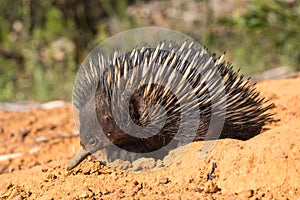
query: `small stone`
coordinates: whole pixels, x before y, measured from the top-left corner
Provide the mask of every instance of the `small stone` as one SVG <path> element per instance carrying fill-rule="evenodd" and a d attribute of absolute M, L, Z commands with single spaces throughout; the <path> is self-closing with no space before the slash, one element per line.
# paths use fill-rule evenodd
<path fill-rule="evenodd" d="M 164 167 L 163 161 L 159 159 L 156 161 L 156 168 L 160 168 Z"/>
<path fill-rule="evenodd" d="M 36 137 L 35 140 L 36 143 L 48 142 L 50 139 L 49 137 L 45 136 L 38 136 L 40 137 Z"/>
<path fill-rule="evenodd" d="M 47 172 L 49 170 L 47 168 L 43 168 L 42 171 L 43 172 Z"/>
<path fill-rule="evenodd" d="M 19 131 L 19 135 L 23 138 L 27 136 L 29 134 L 30 130 L 25 128 L 21 128 Z"/>
<path fill-rule="evenodd" d="M 204 185 L 204 189 L 203 187 L 205 193 L 215 193 L 219 191 L 221 189 L 212 181 L 211 180 L 207 181 Z"/>
<path fill-rule="evenodd" d="M 155 168 L 156 164 L 156 162 L 154 158 L 140 158 L 140 159 L 133 161 L 132 164 L 133 167 L 132 168 L 133 171 L 145 171 Z"/>
<path fill-rule="evenodd" d="M 120 159 L 116 159 L 118 160 L 113 161 L 115 162 L 109 163 L 109 167 L 110 166 L 117 169 L 122 170 L 126 170 L 132 167 L 131 163 L 128 161 L 124 161 Z"/>
<path fill-rule="evenodd" d="M 169 183 L 170 180 L 167 178 L 160 178 L 159 181 L 160 184 L 165 184 Z"/>
<path fill-rule="evenodd" d="M 52 173 L 48 175 L 47 178 L 48 179 L 53 180 L 57 178 L 58 177 L 54 174 Z"/>
<path fill-rule="evenodd" d="M 11 200 L 22 200 L 24 198 L 20 195 L 18 195 L 16 196 Z"/>
<path fill-rule="evenodd" d="M 79 196 L 82 198 L 87 198 L 88 196 L 88 194 L 87 193 L 83 193 Z"/>
<path fill-rule="evenodd" d="M 139 184 L 139 182 L 135 180 L 134 182 L 133 180 L 133 185 L 135 186 Z"/>
<path fill-rule="evenodd" d="M 91 170 L 92 169 L 90 169 L 86 167 L 82 169 L 82 173 L 85 175 L 89 175 Z"/>
<path fill-rule="evenodd" d="M 243 199 L 247 199 L 253 196 L 254 192 L 253 190 L 245 190 L 243 191 L 238 194 L 240 198 L 241 197 Z"/>

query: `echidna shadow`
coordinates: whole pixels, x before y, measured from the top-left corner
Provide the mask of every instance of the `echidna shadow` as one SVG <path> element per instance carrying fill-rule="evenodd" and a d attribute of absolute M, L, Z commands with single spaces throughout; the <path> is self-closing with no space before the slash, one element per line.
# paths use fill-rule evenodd
<path fill-rule="evenodd" d="M 273 105 L 263 98 L 260 95 L 244 76 L 234 71 L 230 63 L 225 63 L 222 56 L 218 58 L 214 55 L 210 55 L 204 48 L 196 48 L 191 44 L 179 44 L 162 42 L 155 47 L 146 46 L 134 48 L 131 52 L 120 52 L 116 50 L 113 55 L 106 57 L 100 52 L 95 56 L 89 57 L 86 62 L 81 68 L 74 87 L 73 100 L 75 108 L 79 111 L 81 150 L 70 163 L 68 169 L 73 168 L 88 155 L 105 148 L 114 153 L 112 145 L 122 150 L 138 154 L 153 156 L 152 152 L 163 149 L 166 155 L 172 149 L 188 142 L 210 139 L 231 138 L 242 140 L 250 139 L 260 133 L 264 124 L 272 119 L 272 114 L 267 112 Z M 179 130 L 185 134 L 178 135 Z"/>

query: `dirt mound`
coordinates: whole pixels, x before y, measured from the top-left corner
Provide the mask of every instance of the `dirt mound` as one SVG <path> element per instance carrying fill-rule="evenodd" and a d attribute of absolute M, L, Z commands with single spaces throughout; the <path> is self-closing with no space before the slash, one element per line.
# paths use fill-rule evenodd
<path fill-rule="evenodd" d="M 228 139 L 219 140 L 214 148 L 204 159 L 200 159 L 199 155 L 203 142 L 192 143 L 185 154 L 177 161 L 169 166 L 157 171 L 146 173 L 132 173 L 119 171 L 103 165 L 90 157 L 72 171 L 65 171 L 66 165 L 79 148 L 79 138 L 76 133 L 70 105 L 48 110 L 39 109 L 16 112 L 0 111 L 0 199 L 86 199 L 230 199 L 300 199 L 300 87 L 300 78 L 286 80 L 268 81 L 257 84 L 258 91 L 276 105 L 272 110 L 280 121 L 266 125 L 261 134 L 247 141 Z M 213 162 L 217 167 L 211 175 Z"/>

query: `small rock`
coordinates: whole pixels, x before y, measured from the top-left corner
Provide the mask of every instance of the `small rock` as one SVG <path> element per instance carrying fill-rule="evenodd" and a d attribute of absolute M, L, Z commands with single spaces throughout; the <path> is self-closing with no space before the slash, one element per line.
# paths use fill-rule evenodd
<path fill-rule="evenodd" d="M 136 160 L 133 162 L 132 163 L 133 168 L 131 169 L 134 171 L 141 171 L 139 170 L 145 171 L 155 168 L 156 164 L 156 162 L 154 158 L 141 158 L 137 160 Z"/>
<path fill-rule="evenodd" d="M 253 190 L 245 190 L 243 191 L 238 194 L 240 198 L 241 197 L 243 199 L 247 199 L 253 196 L 254 192 Z"/>
<path fill-rule="evenodd" d="M 36 138 L 35 139 L 36 144 L 37 143 L 47 142 L 51 139 L 49 137 L 45 136 L 40 136 Z"/>
<path fill-rule="evenodd" d="M 178 161 L 177 163 L 176 161 L 176 166 L 178 166 L 182 164 L 182 161 Z"/>
<path fill-rule="evenodd" d="M 139 184 L 139 182 L 135 180 L 134 182 L 133 180 L 133 185 L 135 186 Z"/>
<path fill-rule="evenodd" d="M 48 179 L 53 180 L 57 178 L 58 177 L 54 174 L 52 173 L 48 175 L 47 178 Z"/>
<path fill-rule="evenodd" d="M 204 189 L 203 187 L 205 193 L 215 193 L 219 191 L 221 189 L 212 181 L 211 180 L 207 181 L 204 185 Z"/>
<path fill-rule="evenodd" d="M 109 166 L 120 170 L 126 170 L 132 167 L 131 163 L 129 161 L 125 161 L 118 159 L 117 160 L 113 161 L 115 162 L 109 163 Z"/>
<path fill-rule="evenodd" d="M 16 196 L 11 200 L 22 200 L 24 198 L 20 195 L 18 195 Z"/>
<path fill-rule="evenodd" d="M 91 173 L 91 169 L 87 167 L 85 167 L 82 169 L 82 173 L 85 175 L 87 175 L 91 174 L 90 171 Z"/>
<path fill-rule="evenodd" d="M 79 196 L 82 198 L 87 198 L 88 196 L 88 194 L 87 193 L 83 193 Z"/>
<path fill-rule="evenodd" d="M 156 161 L 156 167 L 154 168 L 160 168 L 164 167 L 163 161 L 159 159 Z"/>
<path fill-rule="evenodd" d="M 49 170 L 47 168 L 43 168 L 42 171 L 43 172 L 47 172 Z"/>
<path fill-rule="evenodd" d="M 30 132 L 30 130 L 25 128 L 21 128 L 19 131 L 19 134 L 22 139 L 24 139 Z"/>
<path fill-rule="evenodd" d="M 159 181 L 160 184 L 166 184 L 170 182 L 171 181 L 167 178 L 160 178 Z"/>

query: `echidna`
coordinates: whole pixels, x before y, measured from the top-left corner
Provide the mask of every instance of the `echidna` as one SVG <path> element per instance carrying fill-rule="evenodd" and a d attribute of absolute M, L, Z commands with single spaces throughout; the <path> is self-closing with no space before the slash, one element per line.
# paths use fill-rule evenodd
<path fill-rule="evenodd" d="M 272 114 L 266 112 L 273 104 L 266 105 L 267 100 L 261 98 L 255 88 L 248 83 L 248 79 L 234 71 L 230 63 L 225 63 L 222 56 L 218 58 L 214 55 L 210 55 L 204 48 L 196 48 L 191 44 L 185 43 L 181 45 L 170 42 L 162 42 L 155 47 L 147 46 L 134 48 L 131 52 L 120 52 L 116 49 L 113 55 L 106 57 L 99 51 L 97 58 L 92 57 L 88 58 L 88 62 L 81 68 L 74 88 L 73 99 L 74 106 L 79 112 L 80 134 L 82 149 L 69 164 L 68 169 L 72 169 L 83 160 L 86 156 L 112 144 L 127 151 L 138 153 L 152 153 L 171 143 L 175 146 L 180 146 L 189 142 L 207 139 L 228 138 L 234 138 L 242 140 L 246 140 L 260 133 L 263 125 L 272 118 Z"/>

